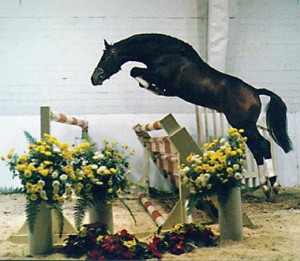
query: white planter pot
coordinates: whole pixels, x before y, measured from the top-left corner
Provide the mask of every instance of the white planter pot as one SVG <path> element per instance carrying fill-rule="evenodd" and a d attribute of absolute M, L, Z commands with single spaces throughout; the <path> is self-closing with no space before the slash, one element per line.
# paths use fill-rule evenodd
<path fill-rule="evenodd" d="M 243 217 L 242 210 L 241 195 L 240 188 L 236 187 L 231 190 L 229 194 L 228 200 L 224 203 L 219 203 L 218 206 L 219 219 L 220 229 L 220 234 L 221 240 L 228 240 L 239 241 L 243 240 L 242 230 L 243 224 Z"/>
<path fill-rule="evenodd" d="M 112 204 L 108 204 L 105 200 L 96 200 L 95 205 L 90 208 L 89 211 L 89 219 L 90 223 L 94 223 L 99 222 L 106 224 L 108 229 L 112 234 L 113 232 L 113 208 Z"/>
<path fill-rule="evenodd" d="M 33 233 L 29 232 L 28 241 L 29 239 L 29 251 L 30 255 L 38 255 L 50 253 L 52 250 L 53 245 L 52 232 L 52 214 L 51 210 L 47 205 L 45 202 L 43 202 L 39 204 L 39 212 L 37 215 L 36 220 L 34 225 L 34 229 Z"/>

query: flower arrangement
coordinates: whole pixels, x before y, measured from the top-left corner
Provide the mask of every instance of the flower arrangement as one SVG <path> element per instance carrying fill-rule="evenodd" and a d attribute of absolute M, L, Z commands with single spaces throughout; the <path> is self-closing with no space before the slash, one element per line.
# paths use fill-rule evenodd
<path fill-rule="evenodd" d="M 189 207 L 190 211 L 200 202 L 210 196 L 217 196 L 220 203 L 226 202 L 230 191 L 233 187 L 237 187 L 242 185 L 242 181 L 244 169 L 243 164 L 246 156 L 245 151 L 246 148 L 245 143 L 247 138 L 240 135 L 244 132 L 242 129 L 239 130 L 235 128 L 228 128 L 229 137 L 217 139 L 210 143 L 204 144 L 204 150 L 203 155 L 190 154 L 187 159 L 189 166 L 181 166 L 181 170 L 180 170 L 183 183 L 185 183 L 189 189 L 190 194 Z"/>
<path fill-rule="evenodd" d="M 62 143 L 54 137 L 47 134 L 45 134 L 41 140 L 35 140 L 29 133 L 25 132 L 26 137 L 31 143 L 28 148 L 28 151 L 21 155 L 14 154 L 13 150 L 10 151 L 7 156 L 7 162 L 9 167 L 13 174 L 13 177 L 18 177 L 23 185 L 23 191 L 26 195 L 27 200 L 26 207 L 26 216 L 30 231 L 33 232 L 36 218 L 39 211 L 40 202 L 45 202 L 51 208 L 55 210 L 60 222 L 60 234 L 62 234 L 63 225 L 62 204 L 64 200 L 70 200 L 72 193 L 71 181 L 76 178 L 72 163 L 73 160 L 72 153 L 67 143 Z"/>
<path fill-rule="evenodd" d="M 180 255 L 184 253 L 190 252 L 196 247 L 204 247 L 215 246 L 215 236 L 211 229 L 202 227 L 194 223 L 184 224 L 177 224 L 170 230 L 165 232 L 162 237 L 154 237 L 152 243 L 149 244 L 152 249 L 160 252 L 161 253 L 169 253 L 177 255 Z"/>
<path fill-rule="evenodd" d="M 149 259 L 154 257 L 158 258 L 162 257 L 160 253 L 153 253 L 147 243 L 138 240 L 134 235 L 127 232 L 128 231 L 124 229 L 118 233 L 111 235 L 103 235 L 105 236 L 100 235 L 97 239 L 97 245 L 93 250 L 88 253 L 87 260 L 140 260 Z"/>
<path fill-rule="evenodd" d="M 125 155 L 125 152 L 119 150 L 116 142 L 109 142 L 104 138 L 102 149 L 97 149 L 96 146 L 88 142 L 83 143 L 73 150 L 75 175 L 76 177 L 72 182 L 73 188 L 77 197 L 79 197 L 75 205 L 75 209 L 74 214 L 76 227 L 79 229 L 85 214 L 85 211 L 98 200 L 104 200 L 109 203 L 113 203 L 114 199 L 118 199 L 118 195 L 128 187 L 129 183 L 126 175 L 130 172 L 130 166 L 127 155 Z M 127 145 L 122 147 L 124 150 L 128 149 Z"/>
<path fill-rule="evenodd" d="M 161 259 L 165 253 L 169 253 L 178 255 L 189 252 L 196 247 L 204 247 L 215 246 L 215 235 L 210 229 L 201 227 L 194 223 L 188 224 L 178 224 L 169 231 L 167 231 L 161 236 L 154 236 L 149 244 L 139 240 L 132 234 L 129 233 L 124 229 L 115 234 L 110 234 L 105 225 L 101 223 L 93 223 L 95 224 L 84 225 L 83 229 L 76 235 L 71 235 L 66 241 L 65 252 L 68 257 L 80 257 L 85 254 L 87 255 L 87 260 L 128 260 Z"/>
<path fill-rule="evenodd" d="M 96 223 L 83 225 L 83 228 L 79 231 L 77 235 L 70 235 L 66 240 L 65 238 L 66 244 L 64 248 L 64 251 L 67 256 L 70 257 L 78 258 L 92 251 L 96 248 L 97 242 L 97 238 L 99 237 L 100 238 L 110 234 L 110 233 L 107 228 L 107 225 L 103 223 L 99 222 Z"/>

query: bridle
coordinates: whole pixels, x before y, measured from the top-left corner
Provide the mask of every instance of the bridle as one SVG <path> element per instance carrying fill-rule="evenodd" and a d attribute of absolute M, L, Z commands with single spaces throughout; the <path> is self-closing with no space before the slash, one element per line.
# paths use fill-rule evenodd
<path fill-rule="evenodd" d="M 105 71 L 101 68 L 97 67 L 96 66 L 95 71 L 101 74 L 105 73 L 103 72 Z"/>

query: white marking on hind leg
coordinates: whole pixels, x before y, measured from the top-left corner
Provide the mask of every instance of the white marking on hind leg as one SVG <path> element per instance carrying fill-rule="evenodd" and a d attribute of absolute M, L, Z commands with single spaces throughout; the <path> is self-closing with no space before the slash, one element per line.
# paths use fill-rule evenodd
<path fill-rule="evenodd" d="M 266 170 L 266 176 L 269 178 L 275 177 L 276 175 L 273 168 L 273 164 L 272 159 L 265 159 L 264 163 Z"/>
<path fill-rule="evenodd" d="M 148 89 L 150 85 L 147 81 L 140 77 L 135 77 L 135 78 L 140 84 L 140 86 L 141 84 L 143 88 L 144 86 L 144 88 Z"/>
<path fill-rule="evenodd" d="M 258 168 L 258 172 L 260 184 L 265 184 L 266 180 L 265 171 L 265 166 L 263 165 L 259 165 Z"/>

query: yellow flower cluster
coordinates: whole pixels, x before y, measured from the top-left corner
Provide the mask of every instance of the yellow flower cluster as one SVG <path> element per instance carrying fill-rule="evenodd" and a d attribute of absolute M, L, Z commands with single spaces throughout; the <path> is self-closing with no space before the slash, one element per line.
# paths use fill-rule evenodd
<path fill-rule="evenodd" d="M 77 150 L 73 155 L 76 159 L 76 179 L 73 185 L 76 196 L 93 199 L 96 193 L 104 199 L 109 200 L 116 198 L 118 193 L 123 190 L 127 185 L 127 177 L 126 177 L 130 167 L 126 156 L 117 149 L 117 143 L 113 142 L 109 143 L 107 139 L 104 139 L 104 145 L 102 149 L 95 151 L 90 147 L 86 145 L 84 145 Z M 124 146 L 123 149 L 128 149 L 128 146 Z"/>
<path fill-rule="evenodd" d="M 243 172 L 244 170 L 243 166 L 246 155 L 245 151 L 246 149 L 245 143 L 247 139 L 246 137 L 241 137 L 244 131 L 233 128 L 228 129 L 229 136 L 226 138 L 216 139 L 209 143 L 204 144 L 203 156 L 192 153 L 187 157 L 188 166 L 181 166 L 180 169 L 182 180 L 189 188 L 193 199 L 198 197 L 202 198 L 207 196 L 224 192 L 224 190 L 228 191 L 232 187 L 240 185 L 243 177 Z"/>
<path fill-rule="evenodd" d="M 60 202 L 64 200 L 64 199 L 71 200 L 72 196 L 72 187 L 69 185 L 70 181 L 76 178 L 75 172 L 72 163 L 74 159 L 73 156 L 73 152 L 67 143 L 62 143 L 56 138 L 48 134 L 45 134 L 42 139 L 30 144 L 27 152 L 19 156 L 13 153 L 12 149 L 7 155 L 8 164 L 14 175 L 19 177 L 27 195 L 28 199 L 32 201 L 43 200 L 49 203 Z M 5 161 L 5 156 L 1 158 Z"/>
<path fill-rule="evenodd" d="M 49 202 L 47 203 L 59 202 L 72 199 L 72 194 L 89 199 L 93 199 L 95 191 L 99 191 L 108 200 L 116 198 L 119 193 L 124 190 L 127 185 L 127 173 L 129 173 L 130 166 L 126 156 L 117 149 L 117 143 L 104 140 L 104 147 L 96 152 L 94 148 L 88 141 L 83 143 L 70 149 L 68 143 L 63 143 L 51 135 L 45 134 L 42 139 L 30 144 L 27 152 L 19 156 L 15 154 L 13 150 L 8 153 L 6 157 L 2 157 L 3 160 L 7 159 L 10 167 L 14 175 L 19 177 L 29 200 L 33 201 L 42 200 Z M 123 149 L 128 149 L 128 146 L 124 146 Z M 97 190 L 93 189 L 97 186 Z"/>

